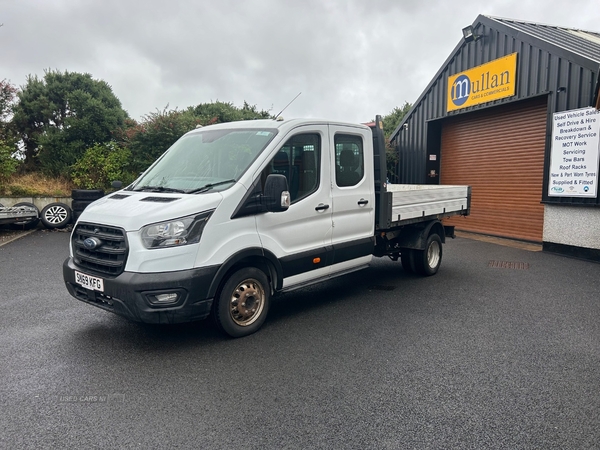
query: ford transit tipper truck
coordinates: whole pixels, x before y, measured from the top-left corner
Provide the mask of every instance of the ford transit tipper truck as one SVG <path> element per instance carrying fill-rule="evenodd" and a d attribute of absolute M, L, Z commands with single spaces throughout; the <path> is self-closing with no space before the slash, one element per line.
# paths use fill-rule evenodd
<path fill-rule="evenodd" d="M 245 121 L 212 125 L 186 133 L 132 184 L 91 204 L 82 213 L 71 234 L 70 255 L 63 265 L 64 280 L 69 293 L 79 300 L 137 321 L 152 323 L 174 323 L 203 319 L 212 313 L 219 327 L 230 336 L 240 337 L 257 331 L 265 320 L 273 294 L 295 289 L 368 267 L 373 257 L 387 256 L 402 263 L 403 269 L 423 275 L 434 275 L 441 264 L 444 239 L 455 230 L 440 223 L 443 217 L 469 214 L 470 186 L 394 185 L 386 183 L 385 143 L 379 115 L 373 126 L 310 119 Z"/>

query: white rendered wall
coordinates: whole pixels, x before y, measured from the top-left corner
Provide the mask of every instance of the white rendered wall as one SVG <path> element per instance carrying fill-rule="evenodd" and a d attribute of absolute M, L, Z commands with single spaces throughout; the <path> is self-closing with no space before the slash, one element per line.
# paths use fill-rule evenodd
<path fill-rule="evenodd" d="M 585 248 L 600 249 L 600 207 L 596 207 L 592 206 L 588 207 L 555 205 L 550 205 L 546 204 L 544 214 L 543 241 L 548 242 Z"/>

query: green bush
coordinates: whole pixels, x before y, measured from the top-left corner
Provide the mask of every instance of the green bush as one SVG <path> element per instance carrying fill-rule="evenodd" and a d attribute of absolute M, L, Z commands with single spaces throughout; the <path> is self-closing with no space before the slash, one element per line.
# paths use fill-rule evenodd
<path fill-rule="evenodd" d="M 0 140 L 0 188 L 3 188 L 10 178 L 16 171 L 19 165 L 19 161 L 13 158 L 12 155 L 14 149 Z"/>
<path fill-rule="evenodd" d="M 109 189 L 112 181 L 117 180 L 121 180 L 125 186 L 134 180 L 135 176 L 129 169 L 131 158 L 131 153 L 128 149 L 119 147 L 113 142 L 103 144 L 98 144 L 86 150 L 82 158 L 77 161 L 72 167 L 71 176 L 74 183 L 79 189 Z"/>

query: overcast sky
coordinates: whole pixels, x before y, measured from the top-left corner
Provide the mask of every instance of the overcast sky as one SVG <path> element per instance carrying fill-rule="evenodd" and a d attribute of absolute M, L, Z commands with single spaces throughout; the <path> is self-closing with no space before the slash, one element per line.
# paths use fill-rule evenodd
<path fill-rule="evenodd" d="M 43 76 L 45 69 L 86 72 L 109 83 L 131 117 L 138 120 L 148 113 L 165 107 L 182 109 L 201 103 L 219 100 L 241 106 L 244 101 L 276 114 L 301 91 L 300 97 L 283 113 L 284 117 L 318 117 L 355 122 L 365 122 L 407 102 L 413 104 L 460 40 L 462 28 L 473 23 L 479 14 L 543 23 L 600 32 L 600 2 L 596 0 L 570 1 L 541 0 L 434 1 L 424 0 L 210 0 L 0 0 L 0 78 L 22 87 L 28 74 Z"/>

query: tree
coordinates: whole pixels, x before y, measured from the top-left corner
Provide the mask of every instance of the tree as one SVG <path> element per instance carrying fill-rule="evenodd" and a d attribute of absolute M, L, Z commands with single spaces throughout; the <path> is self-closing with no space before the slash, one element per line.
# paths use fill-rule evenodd
<path fill-rule="evenodd" d="M 401 121 L 411 108 L 412 104 L 405 102 L 402 107 L 396 107 L 388 114 L 382 117 L 384 134 L 387 140 L 391 135 Z"/>
<path fill-rule="evenodd" d="M 1 80 L 0 83 L 0 189 L 4 184 L 17 169 L 19 162 L 13 155 L 17 149 L 16 143 L 17 141 L 15 133 L 10 120 L 16 97 L 18 91 L 16 87 L 6 80 Z"/>
<path fill-rule="evenodd" d="M 47 71 L 43 79 L 30 75 L 18 95 L 18 102 L 14 111 L 13 124 L 24 144 L 26 168 L 31 170 L 39 166 L 43 170 L 53 175 L 68 174 L 71 166 L 82 156 L 86 149 L 97 143 L 104 143 L 111 140 L 115 131 L 124 125 L 127 114 L 122 108 L 119 100 L 105 81 L 93 79 L 91 75 L 72 72 Z"/>
<path fill-rule="evenodd" d="M 15 148 L 0 139 L 0 189 L 2 189 L 11 176 L 16 172 L 18 167 L 19 163 L 12 155 Z"/>
<path fill-rule="evenodd" d="M 141 123 L 137 123 L 133 120 L 127 121 L 119 139 L 121 145 L 130 149 L 132 156 L 132 169 L 138 173 L 144 170 L 185 133 L 193 129 L 200 124 L 200 119 L 194 116 L 193 111 L 167 110 L 168 106 L 161 110 L 145 115 Z"/>
<path fill-rule="evenodd" d="M 5 79 L 0 81 L 0 140 L 6 144 L 13 145 L 16 141 L 16 137 L 10 120 L 12 115 L 18 90 L 17 88 Z"/>
<path fill-rule="evenodd" d="M 216 102 L 210 103 L 204 103 L 194 107 L 190 107 L 183 111 L 176 110 L 168 110 L 168 105 L 161 111 L 157 111 L 144 116 L 141 124 L 131 120 L 127 121 L 119 139 L 121 145 L 130 149 L 132 154 L 132 168 L 139 173 L 145 169 L 185 133 L 199 126 L 205 126 L 217 123 L 270 117 L 268 111 L 258 111 L 256 106 L 252 106 L 245 102 L 242 108 L 235 107 L 232 103 Z"/>
<path fill-rule="evenodd" d="M 269 112 L 264 110 L 258 111 L 256 105 L 249 105 L 245 100 L 242 108 L 235 107 L 232 103 L 228 103 L 218 101 L 210 103 L 203 103 L 193 108 L 194 115 L 200 119 L 202 124 L 206 125 L 214 123 L 220 123 L 243 120 L 267 119 L 271 117 Z"/>
<path fill-rule="evenodd" d="M 4 79 L 0 81 L 0 126 L 4 126 L 8 121 L 9 116 L 11 115 L 11 111 L 18 89 L 8 81 Z"/>
<path fill-rule="evenodd" d="M 398 162 L 398 156 L 396 151 L 391 144 L 390 139 L 391 135 L 411 108 L 413 106 L 406 101 L 401 108 L 396 107 L 387 115 L 382 117 L 384 134 L 386 142 L 386 160 L 388 172 L 388 178 L 395 181 L 396 175 L 396 166 Z"/>

